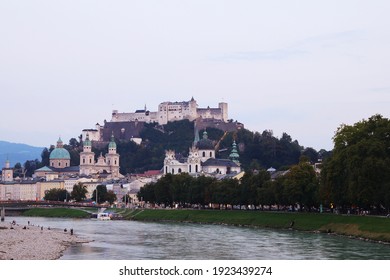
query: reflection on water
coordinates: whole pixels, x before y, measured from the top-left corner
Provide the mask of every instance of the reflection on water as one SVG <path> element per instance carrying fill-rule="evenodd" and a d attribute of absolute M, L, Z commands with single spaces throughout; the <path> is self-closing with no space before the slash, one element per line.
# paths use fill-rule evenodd
<path fill-rule="evenodd" d="M 95 241 L 89 243 L 73 246 L 67 250 L 61 259 L 91 260 L 104 259 L 110 260 L 127 259 L 269 259 L 282 260 L 297 259 L 390 259 L 390 245 L 379 244 L 323 234 L 305 233 L 287 230 L 281 231 L 228 226 L 169 223 L 149 223 L 130 221 L 105 221 L 73 219 L 16 217 L 11 219 L 15 219 L 20 223 L 26 223 L 30 221 L 34 223 L 55 228 L 73 228 L 76 234 Z"/>

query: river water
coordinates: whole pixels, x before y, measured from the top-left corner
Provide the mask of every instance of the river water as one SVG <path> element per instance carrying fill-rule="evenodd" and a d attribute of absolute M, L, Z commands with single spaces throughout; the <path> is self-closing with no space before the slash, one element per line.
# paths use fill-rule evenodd
<path fill-rule="evenodd" d="M 80 236 L 94 241 L 89 243 L 72 246 L 66 251 L 61 259 L 86 260 L 102 260 L 183 259 L 216 260 L 230 259 L 234 260 L 249 259 L 287 260 L 292 259 L 320 260 L 325 259 L 380 259 L 390 260 L 390 245 L 381 244 L 325 234 L 308 233 L 286 230 L 274 230 L 218 225 L 208 225 L 173 223 L 158 223 L 127 221 L 103 221 L 83 219 L 72 219 L 29 217 L 15 217 L 18 223 L 22 224 L 28 221 L 36 225 L 49 226 L 53 228 L 73 228 L 75 233 Z"/>

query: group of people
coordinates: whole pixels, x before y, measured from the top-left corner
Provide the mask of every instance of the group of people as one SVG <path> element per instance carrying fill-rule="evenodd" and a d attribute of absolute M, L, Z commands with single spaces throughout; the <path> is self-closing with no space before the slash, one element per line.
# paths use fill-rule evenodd
<path fill-rule="evenodd" d="M 14 229 L 14 227 L 12 226 L 18 225 L 14 219 L 10 224 L 11 224 L 11 225 L 10 229 Z M 70 230 L 70 234 L 73 235 L 74 231 L 72 227 Z M 28 226 L 35 226 L 32 224 L 30 224 L 30 221 L 28 221 Z M 41 228 L 41 230 L 42 232 L 44 228 L 43 226 L 39 226 L 39 225 L 37 226 Z M 26 226 L 24 226 L 23 229 L 28 229 L 28 227 Z M 68 231 L 65 227 L 64 232 L 66 233 Z M 51 230 L 50 226 L 49 225 L 48 230 Z"/>

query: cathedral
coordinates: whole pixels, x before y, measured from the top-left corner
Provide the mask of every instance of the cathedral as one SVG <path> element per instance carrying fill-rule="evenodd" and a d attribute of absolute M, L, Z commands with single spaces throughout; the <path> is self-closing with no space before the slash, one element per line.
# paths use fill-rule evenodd
<path fill-rule="evenodd" d="M 179 174 L 184 172 L 193 175 L 206 175 L 206 174 L 214 176 L 232 174 L 237 174 L 241 172 L 236 143 L 233 141 L 232 149 L 228 159 L 219 159 L 215 158 L 215 148 L 213 142 L 209 139 L 206 131 L 204 131 L 202 139 L 198 140 L 199 137 L 197 131 L 195 135 L 195 140 L 193 144 L 189 149 L 189 153 L 188 158 L 183 158 L 177 159 L 174 150 L 167 150 L 164 162 L 164 174 L 170 173 L 171 174 Z"/>
<path fill-rule="evenodd" d="M 118 178 L 122 176 L 119 172 L 119 155 L 116 150 L 117 147 L 114 139 L 114 135 L 112 135 L 108 147 L 108 153 L 104 156 L 101 154 L 95 162 L 95 155 L 92 151 L 92 143 L 89 139 L 89 135 L 87 134 L 86 138 L 83 142 L 83 152 L 80 153 L 80 175 L 91 175 L 102 174 L 106 173 L 111 174 L 111 178 Z"/>
<path fill-rule="evenodd" d="M 103 176 L 109 178 L 119 178 L 123 176 L 119 172 L 119 155 L 116 150 L 117 147 L 113 135 L 112 136 L 108 146 L 108 152 L 105 156 L 100 155 L 96 162 L 94 152 L 92 152 L 92 143 L 87 135 L 86 139 L 83 142 L 83 150 L 80 154 L 80 166 L 71 166 L 70 163 L 71 158 L 69 152 L 62 146 L 64 145 L 60 137 L 57 143 L 56 148 L 51 151 L 49 158 L 50 164 L 35 171 L 35 177 L 46 177 L 49 181 L 61 177 L 88 176 Z"/>

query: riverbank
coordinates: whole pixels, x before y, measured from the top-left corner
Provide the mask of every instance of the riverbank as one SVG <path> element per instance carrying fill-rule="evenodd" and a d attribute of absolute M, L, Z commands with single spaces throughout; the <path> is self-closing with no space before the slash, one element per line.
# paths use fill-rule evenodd
<path fill-rule="evenodd" d="M 73 234 L 73 230 L 67 229 L 66 231 L 58 229 L 51 229 L 42 225 L 26 225 L 18 224 L 16 220 L 15 224 L 8 222 L 0 222 L 0 260 L 52 260 L 60 258 L 62 254 L 68 247 L 78 243 L 83 243 L 90 242 Z"/>
<path fill-rule="evenodd" d="M 121 215 L 122 219 L 129 220 L 161 222 L 176 222 L 229 225 L 255 227 L 275 229 L 285 229 L 311 232 L 342 235 L 354 238 L 385 243 L 390 243 L 390 218 L 373 216 L 339 215 L 327 213 L 320 214 L 316 213 L 282 212 L 215 210 L 158 209 L 140 209 L 134 210 L 130 209 L 110 208 L 110 211 L 114 211 Z M 25 211 L 22 215 L 29 216 L 54 217 L 90 217 L 90 214 L 84 209 L 54 208 L 38 208 Z"/>
<path fill-rule="evenodd" d="M 390 219 L 385 217 L 345 215 L 310 213 L 299 213 L 248 211 L 205 210 L 158 210 L 144 209 L 146 210 L 125 211 L 121 214 L 127 219 L 142 221 L 158 221 L 181 222 L 186 222 L 210 224 L 219 224 L 279 229 L 287 229 L 322 233 L 343 235 L 356 238 L 375 241 L 379 242 L 390 243 Z"/>

